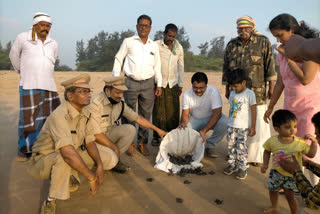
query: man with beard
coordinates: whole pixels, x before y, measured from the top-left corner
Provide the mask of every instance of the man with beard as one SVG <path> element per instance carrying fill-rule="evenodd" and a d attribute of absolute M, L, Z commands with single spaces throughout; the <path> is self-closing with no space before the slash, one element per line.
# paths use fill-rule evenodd
<path fill-rule="evenodd" d="M 255 29 L 255 22 L 250 16 L 242 16 L 237 21 L 238 37 L 233 39 L 228 43 L 225 51 L 223 69 L 222 83 L 226 85 L 225 97 L 229 98 L 231 86 L 227 84 L 227 73 L 238 68 L 242 69 L 248 73 L 249 78 L 247 87 L 253 91 L 256 95 L 257 109 L 256 135 L 248 138 L 248 157 L 247 161 L 252 163 L 255 165 L 263 162 L 263 144 L 270 136 L 270 126 L 264 122 L 263 117 L 264 113 L 267 109 L 267 98 L 270 98 L 273 92 L 274 84 L 276 79 L 276 75 L 274 67 L 274 62 L 271 44 L 268 38 L 258 33 Z M 267 84 L 268 86 L 268 92 L 267 89 Z"/>
<path fill-rule="evenodd" d="M 116 148 L 118 155 L 119 156 L 126 151 L 133 141 L 136 134 L 136 129 L 133 125 L 129 124 L 121 124 L 121 117 L 125 117 L 128 121 L 132 121 L 145 128 L 154 130 L 162 139 L 166 133 L 166 132 L 162 130 L 155 126 L 147 120 L 139 115 L 134 111 L 125 103 L 122 100 L 124 91 L 128 90 L 125 84 L 125 77 L 109 77 L 104 79 L 105 85 L 102 92 L 98 94 L 98 96 L 93 99 L 92 103 L 88 106 L 88 110 L 92 113 L 92 117 L 100 127 L 95 131 L 99 133 L 96 137 L 100 135 L 105 135 Z M 125 173 L 131 168 L 127 166 L 120 161 L 119 161 L 117 165 L 111 170 L 113 170 L 119 173 Z M 109 144 L 105 145 L 103 144 L 101 145 L 108 146 Z"/>
<path fill-rule="evenodd" d="M 141 15 L 137 20 L 136 28 L 139 36 L 134 36 L 129 38 L 125 38 L 115 58 L 113 70 L 113 76 L 119 76 L 122 69 L 126 77 L 126 85 L 128 89 L 124 94 L 125 100 L 129 107 L 136 111 L 136 105 L 138 101 L 138 114 L 150 121 L 154 103 L 154 96 L 160 96 L 161 94 L 162 79 L 161 72 L 161 65 L 158 45 L 148 37 L 151 30 L 152 21 L 150 17 L 146 15 Z M 149 131 L 143 127 L 139 127 L 138 136 L 138 149 L 143 155 L 147 156 L 150 154 L 147 147 Z M 131 157 L 134 153 L 134 143 L 129 148 L 127 154 Z"/>
<path fill-rule="evenodd" d="M 91 92 L 89 84 L 90 76 L 86 73 L 60 83 L 65 89 L 64 97 L 66 101 L 57 108 L 47 119 L 33 147 L 33 152 L 32 156 L 28 162 L 28 171 L 32 176 L 42 179 L 50 179 L 49 197 L 43 204 L 41 208 L 41 214 L 54 214 L 56 210 L 55 199 L 64 200 L 70 198 L 70 192 L 76 191 L 79 186 L 79 173 L 85 177 L 88 181 L 92 197 L 95 196 L 100 186 L 102 185 L 104 176 L 104 170 L 108 170 L 112 168 L 117 164 L 119 157 L 113 147 L 100 146 L 100 144 L 107 145 L 110 141 L 103 135 L 99 136 L 97 131 L 99 128 L 95 121 L 91 119 L 91 113 L 82 108 L 90 104 Z M 95 166 L 95 170 L 90 170 Z M 95 141 L 100 143 L 96 145 Z"/>
<path fill-rule="evenodd" d="M 51 17 L 47 14 L 43 13 L 36 13 L 33 19 L 33 26 L 31 30 L 19 34 L 14 42 L 9 55 L 12 64 L 15 70 L 20 76 L 19 90 L 20 98 L 20 109 L 18 131 L 19 136 L 17 161 L 26 161 L 31 155 L 32 151 L 32 147 L 45 121 L 49 115 L 60 103 L 53 75 L 55 62 L 57 58 L 57 42 L 50 37 L 50 31 L 52 23 Z"/>
<path fill-rule="evenodd" d="M 153 124 L 157 126 L 166 131 L 170 131 L 174 129 L 179 125 L 180 107 L 179 96 L 181 95 L 182 91 L 184 75 L 184 55 L 183 48 L 177 40 L 175 39 L 177 34 L 178 29 L 176 25 L 172 24 L 167 24 L 163 33 L 164 39 L 156 41 L 159 47 L 160 56 L 161 62 L 162 86 L 162 92 L 161 96 L 156 97 L 152 116 Z M 161 139 L 155 131 L 153 135 L 152 146 L 160 146 Z"/>

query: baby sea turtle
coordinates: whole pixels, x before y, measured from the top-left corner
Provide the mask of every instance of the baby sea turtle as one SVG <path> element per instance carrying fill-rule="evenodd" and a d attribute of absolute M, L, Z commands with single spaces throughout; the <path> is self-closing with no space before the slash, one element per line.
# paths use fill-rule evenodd
<path fill-rule="evenodd" d="M 147 178 L 146 181 L 151 182 L 155 179 L 152 178 Z"/>
<path fill-rule="evenodd" d="M 176 200 L 177 203 L 183 203 L 183 199 L 177 197 Z"/>
<path fill-rule="evenodd" d="M 223 200 L 217 199 L 216 198 L 215 202 L 217 205 L 221 205 L 223 202 Z"/>

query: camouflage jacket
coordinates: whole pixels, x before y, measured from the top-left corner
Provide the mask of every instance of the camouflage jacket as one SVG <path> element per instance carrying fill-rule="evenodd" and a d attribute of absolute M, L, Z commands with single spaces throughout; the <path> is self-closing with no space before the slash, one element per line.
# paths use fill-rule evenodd
<path fill-rule="evenodd" d="M 223 72 L 222 83 L 227 85 L 226 73 L 233 70 L 237 68 L 241 68 L 249 73 L 249 81 L 251 84 L 249 87 L 254 91 L 256 96 L 257 104 L 265 104 L 266 100 L 266 82 L 272 80 L 276 80 L 276 76 L 272 48 L 268 38 L 263 35 L 257 35 L 253 34 L 246 45 L 244 45 L 240 42 L 238 37 L 231 40 L 227 45 L 225 52 L 224 59 Z"/>

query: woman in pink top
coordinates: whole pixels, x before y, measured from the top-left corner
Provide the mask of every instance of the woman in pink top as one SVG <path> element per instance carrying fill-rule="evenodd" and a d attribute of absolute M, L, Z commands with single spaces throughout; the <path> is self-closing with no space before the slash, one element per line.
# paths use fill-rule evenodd
<path fill-rule="evenodd" d="M 320 67 L 317 63 L 310 61 L 295 62 L 285 57 L 284 47 L 287 40 L 288 41 L 291 35 L 296 34 L 300 35 L 306 38 L 314 38 L 319 37 L 319 33 L 306 26 L 304 22 L 298 23 L 294 17 L 288 14 L 280 14 L 273 19 L 269 24 L 269 28 L 273 36 L 277 38 L 277 41 L 281 43 L 280 47 L 276 47 L 279 53 L 277 56 L 277 61 L 279 68 L 276 85 L 267 110 L 264 115 L 264 119 L 267 123 L 272 113 L 274 107 L 282 93 L 284 90 L 284 108 L 294 113 L 298 119 L 297 136 L 303 138 L 306 134 L 310 134 L 314 135 L 315 131 L 314 127 L 311 121 L 312 116 L 316 113 L 320 111 Z M 320 163 L 320 150 L 318 145 L 318 150 L 316 156 L 312 160 L 317 163 Z M 317 182 L 316 175 L 315 178 L 310 180 L 313 182 Z"/>

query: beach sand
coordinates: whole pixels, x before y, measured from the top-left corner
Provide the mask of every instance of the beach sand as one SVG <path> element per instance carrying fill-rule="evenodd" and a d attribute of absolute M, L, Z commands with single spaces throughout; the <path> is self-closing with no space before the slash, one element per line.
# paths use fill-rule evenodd
<path fill-rule="evenodd" d="M 214 175 L 199 176 L 195 175 L 188 175 L 184 177 L 170 176 L 163 172 L 153 168 L 154 163 L 158 148 L 148 145 L 152 155 L 145 157 L 137 152 L 135 157 L 131 158 L 124 154 L 120 159 L 132 168 L 129 174 L 122 175 L 108 171 L 105 175 L 104 183 L 95 198 L 89 198 L 89 185 L 83 176 L 79 190 L 71 194 L 71 199 L 57 202 L 57 213 L 62 214 L 80 213 L 103 214 L 115 213 L 120 214 L 125 213 L 142 214 L 179 213 L 183 214 L 198 213 L 241 213 L 252 214 L 263 213 L 263 209 L 270 205 L 266 183 L 268 174 L 260 174 L 260 168 L 251 166 L 248 170 L 248 176 L 246 180 L 241 181 L 232 176 L 227 176 L 222 173 L 227 164 L 225 160 L 226 154 L 226 140 L 224 139 L 218 146 L 219 157 L 214 159 L 210 158 L 203 158 L 204 171 L 215 171 Z M 0 213 L 18 213 L 31 214 L 38 213 L 42 202 L 48 195 L 49 180 L 38 180 L 28 175 L 25 169 L 25 163 L 15 162 L 18 136 L 17 131 L 19 108 L 19 95 L 18 91 L 19 75 L 12 71 L 0 71 L 0 128 L 1 132 L 0 139 Z M 224 88 L 221 84 L 221 72 L 208 72 L 209 84 L 218 88 L 221 94 L 223 102 L 223 112 L 227 114 L 229 107 L 224 96 Z M 102 79 L 107 76 L 111 76 L 111 72 L 87 72 L 91 77 L 91 84 L 93 88 L 93 96 L 102 90 L 104 84 Z M 79 74 L 79 72 L 55 72 L 55 78 L 59 95 L 63 100 L 63 89 L 60 83 Z M 281 213 L 289 213 L 289 208 L 283 196 L 279 196 Z M 184 90 L 191 87 L 190 79 L 193 73 L 185 73 Z M 281 98 L 276 108 L 282 107 L 284 98 Z M 183 199 L 183 203 L 176 203 L 176 197 Z M 216 204 L 216 199 L 223 200 L 221 205 Z M 153 182 L 147 182 L 146 178 L 154 178 Z M 190 180 L 192 184 L 184 184 L 184 180 Z"/>

